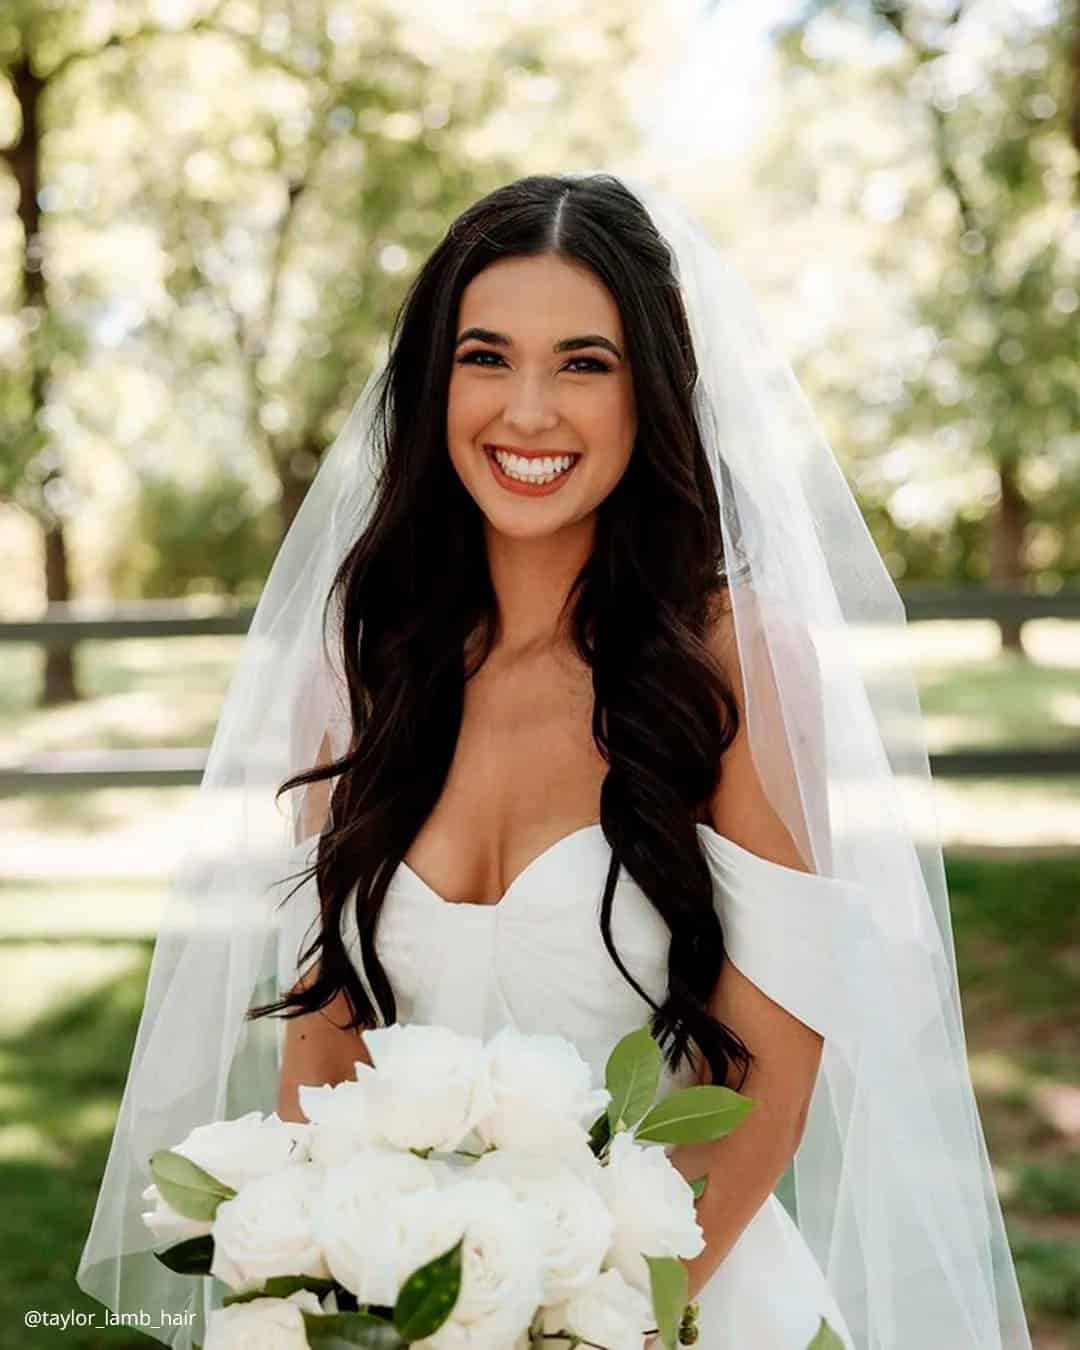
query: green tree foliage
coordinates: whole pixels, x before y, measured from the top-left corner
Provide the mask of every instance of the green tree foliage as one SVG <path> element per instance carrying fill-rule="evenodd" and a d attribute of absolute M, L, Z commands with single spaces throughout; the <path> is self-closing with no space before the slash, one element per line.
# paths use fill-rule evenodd
<path fill-rule="evenodd" d="M 840 396 L 854 470 L 869 517 L 895 571 L 910 579 L 1036 580 L 1048 588 L 1080 573 L 1080 379 L 1076 337 L 1080 299 L 1080 225 L 1075 204 L 1080 161 L 1071 133 L 1080 100 L 1076 59 L 1078 10 L 1072 0 L 1036 5 L 894 3 L 848 0 L 838 4 L 814 4 L 776 37 L 790 73 L 810 77 L 796 101 L 809 118 L 836 119 L 837 104 L 866 106 L 867 124 L 893 128 L 888 138 L 854 126 L 843 150 L 855 153 L 854 209 L 869 206 L 876 223 L 870 263 L 885 285 L 906 291 L 912 314 L 906 349 L 879 347 L 879 369 L 870 377 L 864 365 Z M 787 179 L 787 197 L 819 192 L 828 167 L 819 156 L 819 174 L 804 168 Z M 778 171 L 781 146 L 773 144 L 770 164 Z M 863 46 L 837 39 L 862 32 Z"/>
<path fill-rule="evenodd" d="M 252 499 L 250 484 L 227 469 L 218 469 L 190 487 L 171 476 L 145 477 L 138 495 L 124 548 L 115 552 L 110 572 L 111 592 L 117 599 L 136 598 L 145 594 L 161 597 L 220 594 L 255 603 L 279 542 L 279 516 L 274 504 L 261 506 Z"/>
<path fill-rule="evenodd" d="M 24 236 L 0 194 L 0 493 L 25 510 L 35 482 L 63 467 L 64 484 L 50 491 L 76 533 L 80 575 L 100 591 L 114 578 L 131 587 L 180 586 L 187 571 L 155 556 L 171 544 L 142 534 L 162 511 L 161 476 L 173 474 L 178 490 L 215 497 L 225 483 L 247 482 L 249 508 L 260 521 L 275 502 L 283 529 L 371 368 L 409 276 L 458 209 L 493 185 L 534 169 L 586 167 L 620 156 L 636 139 L 628 104 L 635 54 L 649 47 L 660 16 L 627 9 L 619 0 L 555 0 L 543 9 L 476 1 L 376 0 L 357 7 L 323 0 L 195 0 L 164 23 L 148 0 L 127 0 L 104 11 L 87 0 L 57 9 L 46 0 L 21 0 L 0 14 L 0 146 L 37 165 L 40 224 L 32 245 L 46 261 L 40 306 L 28 320 L 19 287 Z M 27 143 L 13 98 L 2 101 L 23 66 L 48 83 L 35 136 Z M 31 362 L 31 333 L 71 335 L 60 350 L 56 339 Z M 244 568 L 209 554 L 205 563 L 235 585 Z M 120 520 L 140 522 L 136 539 L 109 525 Z M 237 543 L 249 566 L 261 566 L 258 549 Z M 227 530 L 207 545 L 225 551 L 236 536 Z"/>

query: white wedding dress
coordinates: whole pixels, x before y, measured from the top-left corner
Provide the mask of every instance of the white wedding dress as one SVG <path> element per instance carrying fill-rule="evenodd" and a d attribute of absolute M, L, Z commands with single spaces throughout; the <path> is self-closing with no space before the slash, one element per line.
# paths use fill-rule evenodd
<path fill-rule="evenodd" d="M 616 1040 L 646 1022 L 651 1010 L 612 963 L 599 931 L 598 915 L 611 850 L 598 822 L 564 836 L 531 861 L 497 903 L 446 902 L 403 861 L 392 878 L 376 929 L 376 946 L 396 995 L 398 1021 L 443 1025 L 486 1039 L 507 1022 L 527 1033 L 560 1034 L 574 1043 L 592 1068 L 595 1082 L 602 1086 L 605 1063 Z M 822 908 L 850 903 L 850 884 L 768 862 L 704 825 L 699 825 L 730 961 L 770 997 L 823 1035 L 832 1022 L 830 964 Z M 776 1194 L 764 1202 L 699 1296 L 699 1350 L 806 1350 L 824 1316 L 849 1350 L 854 1344 L 819 1265 Z M 627 968 L 659 1004 L 665 998 L 669 930 L 625 868 L 620 870 L 612 911 L 612 939 Z M 342 929 L 351 958 L 364 978 L 350 895 Z M 661 1094 L 695 1081 L 688 1064 L 675 1076 L 663 1065 Z"/>

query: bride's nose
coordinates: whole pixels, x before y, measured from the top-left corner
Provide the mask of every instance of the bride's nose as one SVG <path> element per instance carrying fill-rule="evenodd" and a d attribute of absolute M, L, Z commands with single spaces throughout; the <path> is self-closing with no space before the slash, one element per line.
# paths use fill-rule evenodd
<path fill-rule="evenodd" d="M 560 420 L 554 392 L 549 381 L 541 376 L 533 378 L 526 377 L 515 381 L 509 393 L 503 419 L 509 427 L 521 432 L 522 436 L 533 436 L 556 426 Z"/>

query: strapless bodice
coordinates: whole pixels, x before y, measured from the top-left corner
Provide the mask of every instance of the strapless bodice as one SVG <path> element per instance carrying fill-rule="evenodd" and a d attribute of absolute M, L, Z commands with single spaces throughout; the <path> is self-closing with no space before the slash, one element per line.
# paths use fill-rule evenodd
<path fill-rule="evenodd" d="M 377 932 L 378 950 L 399 1001 L 398 1020 L 442 1024 L 486 1039 L 508 1021 L 523 1031 L 563 1035 L 575 1043 L 600 1084 L 610 1048 L 622 1035 L 647 1021 L 651 1008 L 620 973 L 607 951 L 599 927 L 601 897 L 611 851 L 599 824 L 566 834 L 530 862 L 495 904 L 447 902 L 403 862 L 392 877 Z M 658 1004 L 665 998 L 669 936 L 668 926 L 623 868 L 615 888 L 611 921 L 612 942 L 631 975 Z M 354 916 L 344 918 L 347 949 L 361 970 Z M 678 1082 L 694 1081 L 687 1065 Z"/>
<path fill-rule="evenodd" d="M 376 946 L 398 1001 L 398 1021 L 440 1023 L 486 1039 L 508 1021 L 523 1030 L 564 1035 L 576 1044 L 601 1083 L 608 1054 L 617 1039 L 648 1020 L 652 1007 L 622 975 L 607 950 L 599 927 L 601 899 L 611 851 L 600 822 L 569 832 L 537 856 L 512 881 L 499 902 L 491 904 L 445 901 L 404 861 L 391 879 L 376 929 Z M 854 885 L 801 871 L 761 858 L 705 824 L 696 827 L 709 868 L 729 960 L 766 993 L 821 1034 L 845 1038 L 851 1031 L 843 1015 L 854 926 L 859 920 Z M 610 932 L 617 953 L 636 982 L 658 1005 L 665 1000 L 670 935 L 666 922 L 624 867 L 616 880 Z M 281 949 L 293 956 L 315 913 L 313 883 L 306 903 L 288 913 L 290 931 Z M 348 952 L 361 978 L 365 978 L 351 895 L 343 910 L 342 930 Z M 693 1081 L 688 1065 L 664 1084 L 665 1088 Z"/>

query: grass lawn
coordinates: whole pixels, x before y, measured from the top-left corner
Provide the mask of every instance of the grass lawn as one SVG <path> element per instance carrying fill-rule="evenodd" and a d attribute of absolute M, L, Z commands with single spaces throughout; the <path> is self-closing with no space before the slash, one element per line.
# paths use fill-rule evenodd
<path fill-rule="evenodd" d="M 0 1283 L 0 1345 L 5 1350 L 32 1346 L 78 1348 L 157 1344 L 140 1335 L 117 1329 L 24 1329 L 23 1316 L 28 1308 L 63 1313 L 73 1309 L 104 1315 L 104 1310 L 78 1290 L 73 1277 L 97 1193 L 140 1010 L 150 955 L 150 943 L 9 942 L 0 946 L 0 1055 L 0 1170 L 3 1176 L 4 1222 L 0 1227 L 0 1251 L 6 1278 Z"/>
<path fill-rule="evenodd" d="M 951 855 L 947 863 L 970 1064 L 1028 1314 L 1042 1350 L 1080 1348 L 1080 1033 L 1080 861 L 1075 857 L 1005 862 Z"/>

